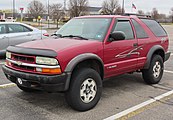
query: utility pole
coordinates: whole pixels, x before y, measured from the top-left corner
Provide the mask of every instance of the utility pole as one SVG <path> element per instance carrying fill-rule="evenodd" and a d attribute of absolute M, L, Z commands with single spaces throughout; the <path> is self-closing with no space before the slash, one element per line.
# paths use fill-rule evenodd
<path fill-rule="evenodd" d="M 48 1 L 48 18 L 47 16 L 48 22 L 48 29 L 50 26 L 49 25 L 50 23 L 49 18 L 50 20 L 50 15 L 49 17 L 50 13 L 50 9 L 49 6 L 50 8 L 49 1 L 49 0 Z"/>
<path fill-rule="evenodd" d="M 15 0 L 13 0 L 13 19 L 15 19 Z"/>
<path fill-rule="evenodd" d="M 66 0 L 64 0 L 64 6 L 63 10 L 64 14 L 63 15 L 63 19 L 66 19 Z M 58 22 L 58 21 L 57 20 L 57 22 Z"/>
<path fill-rule="evenodd" d="M 124 14 L 124 10 L 125 6 L 124 8 L 125 4 L 124 0 L 122 2 L 122 15 Z"/>

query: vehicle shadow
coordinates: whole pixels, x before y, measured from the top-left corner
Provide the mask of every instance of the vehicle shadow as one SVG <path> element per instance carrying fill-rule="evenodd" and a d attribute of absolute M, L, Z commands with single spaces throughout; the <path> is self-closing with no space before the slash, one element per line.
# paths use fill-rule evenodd
<path fill-rule="evenodd" d="M 136 73 L 132 74 L 125 74 L 115 77 L 109 79 L 105 81 L 104 80 L 103 86 L 103 90 L 102 99 L 105 99 L 110 97 L 114 95 L 118 95 L 123 93 L 121 92 L 126 92 L 130 91 L 133 92 L 137 91 L 141 89 L 141 86 L 146 86 L 146 85 L 142 77 L 142 74 L 140 73 Z M 110 92 L 107 92 L 108 91 Z"/>
<path fill-rule="evenodd" d="M 71 115 L 73 113 L 78 113 L 78 112 L 71 109 L 67 104 L 63 93 L 51 93 L 41 92 L 31 93 L 27 93 L 20 91 L 21 92 L 17 94 L 17 97 L 23 100 L 28 102 L 28 104 L 31 104 L 37 107 L 39 107 L 51 112 L 51 113 L 55 113 L 59 115 L 64 113 L 68 111 L 68 114 L 70 111 Z M 126 74 L 116 77 L 112 78 L 106 81 L 104 81 L 103 86 L 103 94 L 101 100 L 103 102 L 110 98 L 109 97 L 117 95 L 115 96 L 117 96 L 123 92 L 128 91 L 135 91 L 141 89 L 140 86 L 145 86 L 145 84 L 142 79 L 140 74 L 133 74 L 135 75 L 130 74 Z"/>

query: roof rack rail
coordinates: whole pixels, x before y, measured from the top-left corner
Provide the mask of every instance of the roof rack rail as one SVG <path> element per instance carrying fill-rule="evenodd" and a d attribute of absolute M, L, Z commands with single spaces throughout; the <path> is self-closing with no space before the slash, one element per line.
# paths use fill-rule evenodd
<path fill-rule="evenodd" d="M 133 15 L 138 17 L 147 18 L 151 18 L 151 15 L 144 15 L 132 13 L 125 13 L 124 16 L 129 16 Z"/>

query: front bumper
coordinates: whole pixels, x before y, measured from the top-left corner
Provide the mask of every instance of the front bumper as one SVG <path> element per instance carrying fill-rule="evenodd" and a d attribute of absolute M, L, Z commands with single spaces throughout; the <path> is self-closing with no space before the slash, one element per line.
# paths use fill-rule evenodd
<path fill-rule="evenodd" d="M 165 52 L 165 61 L 166 61 L 170 58 L 171 52 L 167 52 L 166 54 Z"/>
<path fill-rule="evenodd" d="M 17 71 L 7 67 L 8 66 L 4 66 L 6 65 L 2 66 L 3 71 L 7 78 L 8 79 L 12 82 L 17 84 L 21 86 L 22 86 L 35 89 L 43 90 L 49 92 L 62 92 L 68 90 L 71 74 L 72 73 L 64 73 L 60 75 L 53 75 L 49 76 L 47 75 L 43 75 L 28 73 Z M 23 81 L 22 84 L 19 84 L 17 81 L 18 77 L 19 78 Z"/>

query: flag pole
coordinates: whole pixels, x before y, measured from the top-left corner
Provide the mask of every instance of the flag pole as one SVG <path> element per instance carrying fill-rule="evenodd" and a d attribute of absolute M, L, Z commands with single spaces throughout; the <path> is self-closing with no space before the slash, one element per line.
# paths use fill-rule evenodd
<path fill-rule="evenodd" d="M 122 16 L 124 13 L 124 0 L 122 2 Z"/>
<path fill-rule="evenodd" d="M 131 11 L 133 14 L 133 3 L 132 1 Z"/>

